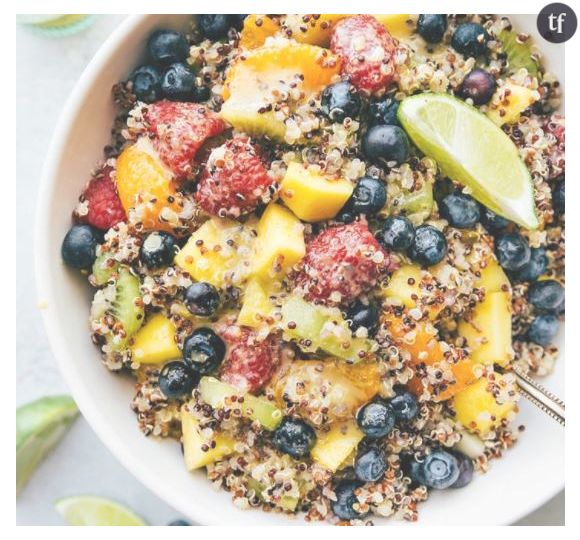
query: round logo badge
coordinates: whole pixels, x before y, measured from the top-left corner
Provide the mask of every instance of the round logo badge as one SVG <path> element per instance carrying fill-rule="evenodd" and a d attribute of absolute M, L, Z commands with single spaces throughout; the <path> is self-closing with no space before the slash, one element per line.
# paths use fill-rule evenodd
<path fill-rule="evenodd" d="M 559 44 L 567 41 L 575 34 L 577 27 L 577 18 L 575 13 L 568 5 L 561 3 L 552 3 L 543 8 L 540 12 L 537 19 L 537 27 L 541 36 L 549 42 Z"/>

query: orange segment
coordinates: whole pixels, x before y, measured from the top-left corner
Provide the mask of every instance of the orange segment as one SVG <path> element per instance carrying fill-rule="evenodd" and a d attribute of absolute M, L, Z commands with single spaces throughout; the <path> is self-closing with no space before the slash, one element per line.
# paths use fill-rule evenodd
<path fill-rule="evenodd" d="M 240 46 L 249 49 L 254 49 L 262 46 L 267 38 L 274 35 L 280 30 L 280 26 L 272 19 L 268 16 L 251 14 L 245 18 L 243 28 L 240 37 Z"/>
<path fill-rule="evenodd" d="M 347 17 L 347 15 L 341 14 L 311 14 L 307 15 L 287 15 L 283 18 L 282 25 L 286 35 L 299 42 L 324 47 L 329 47 L 333 27 L 336 22 L 343 18 Z"/>
<path fill-rule="evenodd" d="M 144 230 L 158 230 L 173 232 L 174 227 L 171 223 L 177 223 L 177 215 L 182 209 L 178 202 L 181 196 L 177 193 L 170 173 L 155 156 L 155 153 L 148 139 L 140 139 L 137 143 L 125 149 L 117 159 L 116 181 L 120 200 L 126 212 L 133 220 L 143 223 Z"/>

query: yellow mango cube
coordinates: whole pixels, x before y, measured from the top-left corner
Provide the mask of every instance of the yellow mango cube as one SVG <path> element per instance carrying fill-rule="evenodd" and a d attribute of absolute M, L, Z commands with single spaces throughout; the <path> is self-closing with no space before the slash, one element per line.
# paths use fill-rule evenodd
<path fill-rule="evenodd" d="M 402 40 L 408 39 L 413 33 L 415 29 L 417 16 L 408 14 L 374 14 L 373 16 L 388 30 L 391 35 L 397 39 Z"/>
<path fill-rule="evenodd" d="M 291 14 L 283 17 L 282 22 L 282 26 L 285 32 L 291 32 L 291 37 L 299 42 L 328 48 L 334 24 L 341 19 L 347 17 L 347 15 L 341 14 L 327 14 L 313 15 Z"/>
<path fill-rule="evenodd" d="M 512 401 L 498 402 L 489 388 L 490 383 L 487 377 L 483 377 L 454 396 L 453 400 L 453 404 L 457 420 L 468 430 L 484 436 L 493 428 L 499 425 L 503 419 L 507 418 L 510 413 L 516 410 L 516 404 Z M 501 382 L 504 380 L 502 376 L 495 374 L 496 380 Z"/>
<path fill-rule="evenodd" d="M 484 300 L 475 306 L 470 321 L 463 320 L 459 323 L 458 330 L 459 335 L 465 338 L 468 346 L 471 350 L 471 358 L 473 362 L 488 365 L 496 364 L 500 366 L 506 366 L 513 357 L 512 342 L 511 311 L 511 304 L 509 294 L 502 292 L 486 293 Z"/>
<path fill-rule="evenodd" d="M 319 174 L 311 172 L 300 164 L 293 162 L 289 166 L 280 186 L 280 195 L 285 204 L 303 221 L 316 222 L 334 218 L 352 194 L 354 187 L 352 183 L 346 179 L 330 180 Z"/>
<path fill-rule="evenodd" d="M 271 288 L 266 286 L 258 277 L 251 277 L 243 293 L 243 303 L 237 319 L 238 324 L 249 327 L 256 328 L 266 323 L 266 319 L 270 316 L 273 306 L 270 300 Z"/>
<path fill-rule="evenodd" d="M 134 337 L 131 348 L 132 352 L 132 359 L 141 364 L 156 364 L 181 357 L 181 352 L 177 345 L 175 338 L 176 333 L 174 325 L 167 317 L 160 313 L 153 315 L 137 333 Z"/>
<path fill-rule="evenodd" d="M 275 203 L 271 203 L 264 212 L 257 226 L 256 250 L 253 268 L 254 275 L 266 281 L 276 277 L 283 276 L 288 269 L 302 259 L 305 255 L 304 226 L 289 210 Z"/>
<path fill-rule="evenodd" d="M 492 254 L 487 261 L 486 267 L 481 272 L 481 276 L 475 283 L 476 287 L 485 289 L 486 293 L 503 292 L 509 292 L 511 289 L 511 285 L 509 280 L 504 271 Z"/>
<path fill-rule="evenodd" d="M 230 285 L 238 285 L 248 276 L 251 265 L 249 261 L 254 238 L 251 228 L 229 219 L 212 218 L 207 221 L 195 232 L 191 236 L 186 244 L 176 255 L 175 262 L 178 266 L 189 273 L 194 280 L 208 282 L 218 288 L 224 288 Z"/>
<path fill-rule="evenodd" d="M 521 113 L 533 104 L 540 97 L 537 91 L 516 84 L 510 81 L 506 81 L 505 85 L 498 88 L 492 99 L 487 112 L 488 117 L 499 126 L 516 122 L 520 117 Z"/>
<path fill-rule="evenodd" d="M 202 433 L 197 419 L 183 406 L 180 413 L 182 428 L 182 440 L 185 466 L 188 471 L 192 471 L 212 463 L 234 452 L 234 446 L 235 442 L 232 438 L 220 433 L 214 433 L 213 437 L 207 438 Z M 203 446 L 209 447 L 209 451 L 204 451 Z M 211 448 L 212 442 L 215 442 L 215 447 Z"/>
<path fill-rule="evenodd" d="M 354 421 L 348 421 L 333 425 L 329 431 L 318 435 L 317 441 L 311 452 L 311 456 L 317 463 L 333 472 L 339 469 L 357 447 L 360 441 L 364 438 L 364 434 L 358 427 Z"/>

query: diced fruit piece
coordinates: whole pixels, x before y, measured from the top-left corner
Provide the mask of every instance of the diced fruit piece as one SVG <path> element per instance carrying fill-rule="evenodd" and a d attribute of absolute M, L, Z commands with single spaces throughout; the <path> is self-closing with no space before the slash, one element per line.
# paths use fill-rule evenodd
<path fill-rule="evenodd" d="M 226 434 L 214 432 L 213 436 L 209 438 L 205 437 L 196 418 L 187 410 L 187 406 L 184 405 L 181 410 L 182 438 L 183 449 L 185 464 L 188 471 L 192 471 L 215 462 L 232 453 L 233 454 L 235 441 Z M 216 445 L 212 448 L 213 442 Z M 207 447 L 207 451 L 203 450 Z"/>
<path fill-rule="evenodd" d="M 97 257 L 92 268 L 92 273 L 94 284 L 98 287 L 106 285 L 110 280 L 115 278 L 119 269 L 119 263 L 110 257 L 108 253 L 103 253 Z"/>
<path fill-rule="evenodd" d="M 492 121 L 499 126 L 516 122 L 520 117 L 521 113 L 539 99 L 539 95 L 536 91 L 508 81 L 504 85 L 498 88 L 491 101 L 487 114 Z"/>
<path fill-rule="evenodd" d="M 209 214 L 222 217 L 231 217 L 236 218 L 254 211 L 260 203 L 265 203 L 269 202 L 275 189 L 274 180 L 269 174 L 262 157 L 260 148 L 246 137 L 238 136 L 212 151 L 198 185 L 195 197 L 201 208 Z"/>
<path fill-rule="evenodd" d="M 290 339 L 295 339 L 300 347 L 304 350 L 313 352 L 320 349 L 334 356 L 350 362 L 358 362 L 370 352 L 372 347 L 372 342 L 366 339 L 353 337 L 350 329 L 347 323 L 343 318 L 340 310 L 312 304 L 297 296 L 290 296 L 284 302 L 281 310 L 283 330 Z"/>
<path fill-rule="evenodd" d="M 436 160 L 443 174 L 469 187 L 473 197 L 496 213 L 513 221 L 526 228 L 535 229 L 539 224 L 535 209 L 533 189 L 529 171 L 519 155 L 518 149 L 507 135 L 488 118 L 475 108 L 452 96 L 440 93 L 424 93 L 403 99 L 399 107 L 398 117 L 405 130 L 418 148 L 428 156 Z M 483 139 L 487 144 L 480 144 Z"/>
<path fill-rule="evenodd" d="M 171 172 L 162 164 L 148 139 L 142 137 L 136 144 L 127 147 L 120 155 L 117 160 L 117 186 L 120 199 L 125 211 L 132 221 L 142 222 L 144 230 L 159 230 L 171 232 L 178 223 L 178 215 L 183 209 L 179 203 L 183 198 L 177 192 L 173 183 Z"/>
<path fill-rule="evenodd" d="M 361 220 L 351 223 L 327 228 L 312 239 L 309 243 L 300 270 L 295 277 L 296 286 L 302 290 L 308 301 L 320 301 L 330 304 L 350 303 L 375 286 L 380 276 L 388 270 L 391 262 L 389 255 L 379 244 L 374 236 L 369 230 L 367 223 Z"/>
<path fill-rule="evenodd" d="M 274 306 L 270 300 L 270 288 L 257 277 L 252 277 L 245 288 L 243 295 L 243 303 L 237 318 L 237 323 L 241 325 L 256 328 L 268 323 L 268 319 L 271 315 Z"/>
<path fill-rule="evenodd" d="M 282 419 L 282 411 L 265 397 L 258 397 L 245 393 L 237 388 L 212 377 L 203 377 L 200 382 L 198 388 L 201 394 L 201 399 L 210 405 L 214 408 L 229 408 L 231 404 L 236 405 L 231 399 L 233 397 L 237 398 L 244 397 L 241 406 L 243 413 L 253 421 L 258 421 L 266 430 L 273 430 L 278 426 Z"/>
<path fill-rule="evenodd" d="M 344 76 L 348 76 L 353 85 L 360 91 L 368 94 L 383 92 L 393 81 L 395 74 L 394 55 L 396 44 L 386 28 L 371 15 L 356 15 L 341 20 L 334 26 L 330 45 L 333 53 L 341 56 L 343 60 L 341 72 Z"/>
<path fill-rule="evenodd" d="M 227 345 L 227 352 L 221 370 L 220 379 L 242 390 L 253 393 L 259 390 L 269 381 L 278 365 L 280 359 L 279 338 L 273 335 L 265 337 L 245 327 L 238 326 L 231 320 L 225 320 L 216 327 L 217 332 Z"/>
<path fill-rule="evenodd" d="M 413 363 L 424 363 L 430 365 L 443 360 L 444 356 L 439 342 L 437 338 L 437 331 L 431 322 L 413 321 L 408 326 L 405 322 L 405 317 L 395 317 L 394 315 L 388 314 L 383 317 L 383 321 L 386 325 L 389 332 L 394 342 L 397 346 L 410 354 Z"/>
<path fill-rule="evenodd" d="M 184 247 L 176 254 L 175 263 L 181 268 L 186 271 L 197 281 L 207 282 L 218 288 L 225 288 L 230 285 L 240 284 L 249 274 L 249 261 L 254 238 L 251 225 L 244 225 L 232 220 L 213 218 L 207 221 L 195 232 L 191 236 Z"/>
<path fill-rule="evenodd" d="M 498 426 L 511 412 L 516 410 L 516 404 L 512 401 L 507 401 L 499 403 L 491 389 L 495 386 L 501 387 L 507 383 L 505 377 L 495 373 L 495 383 L 492 385 L 487 377 L 483 377 L 475 383 L 469 386 L 455 396 L 453 400 L 453 404 L 457 418 L 466 429 L 484 436 L 494 427 Z M 516 391 L 515 384 L 512 391 Z"/>
<path fill-rule="evenodd" d="M 480 438 L 473 434 L 462 430 L 461 433 L 461 438 L 459 442 L 455 444 L 453 448 L 471 459 L 476 459 L 485 454 L 485 444 Z"/>
<path fill-rule="evenodd" d="M 160 158 L 178 179 L 189 178 L 193 171 L 193 162 L 199 149 L 206 140 L 219 134 L 227 127 L 221 118 L 206 106 L 194 103 L 172 102 L 165 99 L 148 106 L 145 115 L 145 119 L 148 124 L 148 130 L 153 137 L 153 145 L 159 153 Z"/>
<path fill-rule="evenodd" d="M 416 20 L 417 16 L 408 14 L 374 14 L 373 16 L 383 25 L 384 25 L 390 34 L 395 38 L 402 41 L 408 40 L 415 30 Z"/>
<path fill-rule="evenodd" d="M 142 518 L 129 508 L 115 501 L 101 497 L 85 495 L 83 496 L 75 496 L 65 497 L 57 500 L 55 504 L 56 509 L 69 525 L 74 526 L 107 526 L 111 527 L 122 526 L 145 526 L 147 525 Z"/>
<path fill-rule="evenodd" d="M 292 89 L 290 85 L 303 92 L 305 101 L 328 85 L 340 71 L 340 59 L 325 49 L 310 45 L 288 42 L 276 47 L 262 47 L 253 51 L 233 64 L 228 71 L 223 93 L 224 103 L 220 113 L 223 118 L 237 129 L 252 136 L 266 136 L 279 141 L 284 141 L 286 130 L 284 122 L 276 118 L 273 112 L 267 108 L 271 103 L 272 93 L 287 92 Z"/>
<path fill-rule="evenodd" d="M 305 168 L 301 164 L 293 162 L 289 166 L 280 186 L 280 197 L 300 220 L 312 222 L 322 221 L 334 218 L 352 194 L 354 187 L 352 183 L 346 179 L 330 180 L 320 174 L 312 172 Z"/>
<path fill-rule="evenodd" d="M 314 461 L 333 472 L 337 471 L 355 449 L 364 436 L 354 421 L 349 421 L 333 425 L 329 431 L 318 436 L 317 442 L 311 451 L 311 455 Z"/>
<path fill-rule="evenodd" d="M 295 15 L 291 14 L 284 17 L 282 21 L 282 27 L 286 35 L 299 42 L 324 47 L 329 47 L 333 25 L 339 20 L 345 17 L 345 15 L 335 14 L 305 15 Z"/>
<path fill-rule="evenodd" d="M 389 213 L 400 212 L 404 213 L 415 225 L 422 222 L 429 217 L 432 211 L 434 199 L 433 196 L 433 183 L 425 181 L 418 189 L 413 188 L 412 190 L 407 189 L 402 186 L 395 186 L 389 185 L 387 201 L 387 206 Z"/>
<path fill-rule="evenodd" d="M 109 311 L 116 321 L 114 336 L 109 341 L 110 345 L 116 350 L 120 350 L 124 348 L 130 339 L 139 329 L 143 323 L 145 315 L 143 302 L 140 290 L 140 284 L 139 279 L 135 276 L 126 268 L 122 268 L 119 272 L 117 280 L 115 284 L 115 296 Z"/>
<path fill-rule="evenodd" d="M 283 495 L 279 500 L 275 500 L 271 497 L 268 498 L 267 502 L 275 505 L 285 510 L 290 512 L 294 512 L 299 501 L 298 497 Z M 255 494 L 262 500 L 264 500 L 264 486 L 252 477 L 248 477 L 248 488 L 254 490 Z"/>
<path fill-rule="evenodd" d="M 420 267 L 416 265 L 403 265 L 394 271 L 386 287 L 381 289 L 381 295 L 387 298 L 398 302 L 410 309 L 418 306 L 422 308 L 427 307 L 421 302 L 428 293 L 423 288 L 423 283 L 428 284 L 434 287 L 433 278 L 428 273 L 424 273 Z M 434 320 L 445 306 L 443 303 L 430 303 L 428 310 L 430 319 Z"/>
<path fill-rule="evenodd" d="M 271 203 L 264 212 L 257 226 L 256 253 L 253 268 L 253 273 L 264 280 L 270 280 L 274 277 L 283 276 L 287 270 L 303 258 L 305 254 L 304 228 L 301 222 L 290 211 L 278 204 Z"/>
<path fill-rule="evenodd" d="M 175 338 L 176 334 L 175 328 L 172 322 L 164 315 L 159 312 L 150 317 L 143 327 L 135 334 L 131 347 L 132 353 L 132 359 L 141 364 L 156 364 L 181 357 L 181 352 L 177 345 Z"/>
<path fill-rule="evenodd" d="M 245 18 L 240 36 L 240 46 L 249 49 L 254 49 L 262 46 L 268 37 L 273 36 L 280 30 L 279 24 L 271 18 L 265 15 L 250 14 Z"/>
<path fill-rule="evenodd" d="M 531 38 L 526 35 L 526 40 L 522 40 L 523 34 L 505 29 L 498 34 L 499 39 L 502 43 L 502 50 L 507 55 L 508 67 L 512 74 L 522 68 L 526 68 L 530 75 L 537 76 L 539 69 L 538 63 L 532 56 L 533 51 Z"/>
<path fill-rule="evenodd" d="M 501 366 L 506 366 L 513 356 L 512 345 L 511 306 L 509 295 L 503 292 L 487 293 L 484 300 L 476 305 L 469 321 L 464 320 L 459 323 L 458 329 L 459 335 L 465 338 L 471 351 L 471 357 L 474 362 L 489 365 L 497 364 Z"/>
<path fill-rule="evenodd" d="M 56 396 L 44 397 L 29 403 L 19 406 L 16 411 L 16 494 L 18 495 L 38 465 L 60 441 L 79 414 L 79 410 L 70 396 Z"/>
<path fill-rule="evenodd" d="M 282 406 L 292 405 L 296 413 L 316 424 L 320 425 L 321 417 L 320 409 L 324 408 L 329 422 L 343 421 L 352 418 L 358 408 L 376 395 L 380 386 L 380 376 L 378 365 L 374 362 L 366 362 L 355 365 L 345 363 L 331 359 L 323 360 L 296 360 L 290 363 L 287 370 L 274 384 L 274 392 L 277 402 Z"/>
<path fill-rule="evenodd" d="M 79 216 L 82 221 L 102 230 L 107 230 L 120 222 L 125 221 L 126 217 L 125 211 L 118 196 L 116 186 L 112 178 L 113 168 L 106 166 L 101 169 L 90 181 L 82 194 L 81 199 L 87 206 L 87 211 L 86 215 Z"/>
<path fill-rule="evenodd" d="M 486 293 L 505 292 L 509 292 L 511 289 L 511 285 L 509 280 L 504 271 L 499 264 L 494 256 L 490 256 L 487 261 L 485 268 L 482 269 L 480 273 L 480 278 L 474 283 L 475 287 L 481 288 L 485 289 Z"/>

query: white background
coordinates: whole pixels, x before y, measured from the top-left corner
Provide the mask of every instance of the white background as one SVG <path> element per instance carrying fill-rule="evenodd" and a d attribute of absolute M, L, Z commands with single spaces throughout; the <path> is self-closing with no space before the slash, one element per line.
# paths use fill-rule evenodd
<path fill-rule="evenodd" d="M 57 119 L 63 104 L 80 74 L 98 47 L 123 17 L 118 15 L 100 16 L 90 29 L 72 37 L 57 39 L 43 38 L 21 28 L 16 31 L 17 57 L 16 61 L 17 149 L 17 352 L 17 404 L 23 403 L 44 395 L 68 392 L 50 353 L 36 304 L 33 273 L 32 248 L 32 226 L 42 163 Z M 63 496 L 89 493 L 111 497 L 126 503 L 145 518 L 150 524 L 161 525 L 180 516 L 148 491 L 120 466 L 116 460 L 98 440 L 84 420 L 80 418 L 64 441 L 37 471 L 17 501 L 17 523 L 24 525 L 63 524 L 53 507 L 54 500 Z M 529 525 L 558 525 L 564 523 L 564 497 L 560 495 L 520 523 Z"/>

